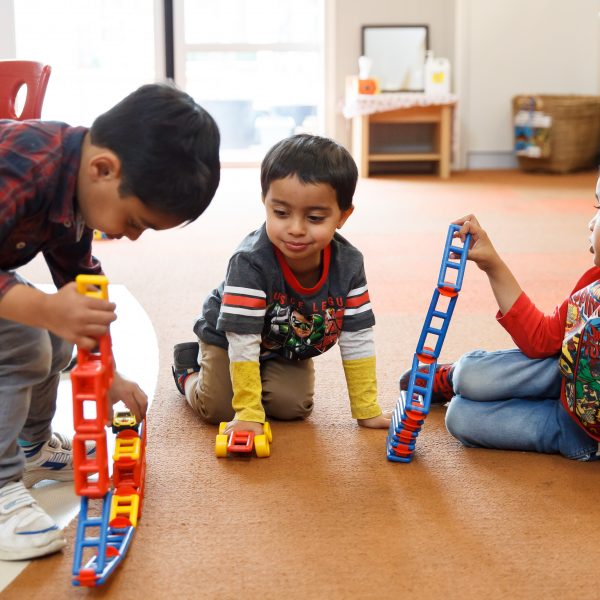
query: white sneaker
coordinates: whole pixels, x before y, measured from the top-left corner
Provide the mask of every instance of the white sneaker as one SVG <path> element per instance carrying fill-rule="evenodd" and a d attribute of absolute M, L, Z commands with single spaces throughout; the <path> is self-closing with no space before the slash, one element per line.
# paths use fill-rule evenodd
<path fill-rule="evenodd" d="M 74 480 L 73 467 L 73 456 L 71 440 L 62 433 L 53 433 L 51 438 L 46 442 L 22 448 L 26 456 L 26 464 L 22 479 L 25 487 L 29 488 L 38 482 L 44 480 L 69 481 Z"/>
<path fill-rule="evenodd" d="M 53 520 L 37 503 L 24 486 L 23 481 L 9 483 L 0 489 L 0 560 L 25 560 L 53 553 L 63 548 L 66 543 L 62 532 Z"/>

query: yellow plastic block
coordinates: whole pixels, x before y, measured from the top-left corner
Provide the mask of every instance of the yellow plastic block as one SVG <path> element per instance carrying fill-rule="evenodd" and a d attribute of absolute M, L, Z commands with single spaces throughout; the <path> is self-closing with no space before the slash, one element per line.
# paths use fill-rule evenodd
<path fill-rule="evenodd" d="M 132 526 L 136 527 L 139 510 L 139 502 L 140 500 L 139 495 L 120 496 L 115 494 L 112 498 L 109 522 L 118 517 L 125 517 L 131 522 Z"/>
<path fill-rule="evenodd" d="M 105 276 L 99 275 L 91 275 L 81 274 L 76 277 L 77 291 L 82 294 L 92 297 L 108 300 L 108 280 Z"/>
<path fill-rule="evenodd" d="M 115 451 L 113 455 L 113 460 L 117 461 L 122 458 L 127 458 L 135 461 L 139 460 L 141 452 L 141 439 L 138 437 L 133 437 L 129 438 L 117 438 L 115 447 Z"/>

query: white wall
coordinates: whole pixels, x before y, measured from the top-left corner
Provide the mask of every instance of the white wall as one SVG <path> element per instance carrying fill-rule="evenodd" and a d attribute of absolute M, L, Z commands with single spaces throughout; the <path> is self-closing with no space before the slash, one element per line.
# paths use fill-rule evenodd
<path fill-rule="evenodd" d="M 523 93 L 600 94 L 600 0 L 325 0 L 328 13 L 326 84 L 327 133 L 350 147 L 350 124 L 341 114 L 346 76 L 357 73 L 361 41 L 361 26 L 368 24 L 428 24 L 430 28 L 430 44 L 436 56 L 448 57 L 452 65 L 453 90 L 459 94 L 459 153 L 457 164 L 459 168 L 504 168 L 516 165 L 512 152 L 512 129 L 511 100 L 514 95 Z M 15 43 L 12 28 L 5 25 L 12 22 L 13 0 L 0 0 L 0 59 L 15 57 Z"/>
<path fill-rule="evenodd" d="M 14 19 L 14 7 L 13 0 L 0 0 L 0 59 L 11 59 L 15 57 L 16 53 L 16 44 L 13 27 L 8 25 L 13 23 Z"/>
<path fill-rule="evenodd" d="M 328 64 L 336 67 L 328 69 L 330 95 L 327 108 L 334 117 L 328 120 L 328 134 L 349 148 L 350 142 L 350 123 L 340 115 L 344 97 L 346 76 L 358 74 L 358 60 L 361 50 L 361 25 L 408 24 L 429 24 L 429 43 L 436 56 L 442 56 L 454 61 L 454 26 L 455 0 L 327 0 L 330 5 L 330 21 L 328 33 L 331 37 L 327 40 Z"/>
<path fill-rule="evenodd" d="M 436 56 L 443 56 L 451 60 L 453 89 L 459 96 L 459 151 L 456 164 L 459 168 L 507 168 L 517 165 L 513 155 L 511 100 L 514 95 L 525 93 L 586 94 L 600 95 L 600 0 L 368 0 L 337 0 L 333 16 L 334 39 L 331 50 L 336 67 L 334 91 L 335 105 L 331 101 L 330 108 L 336 111 L 329 134 L 345 145 L 350 146 L 350 124 L 338 113 L 343 98 L 346 75 L 356 74 L 358 57 L 360 53 L 360 27 L 364 24 L 400 24 L 423 23 L 430 25 L 430 42 Z"/>
<path fill-rule="evenodd" d="M 519 94 L 600 94 L 600 0 L 501 0 L 457 0 L 456 24 L 460 34 L 457 44 L 458 93 L 460 97 L 461 147 L 462 153 L 460 165 L 470 168 L 493 168 L 514 166 L 511 103 L 512 97 Z"/>

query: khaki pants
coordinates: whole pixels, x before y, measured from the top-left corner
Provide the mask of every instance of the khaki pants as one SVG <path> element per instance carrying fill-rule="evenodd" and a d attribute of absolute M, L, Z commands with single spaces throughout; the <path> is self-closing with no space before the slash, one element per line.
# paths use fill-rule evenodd
<path fill-rule="evenodd" d="M 314 391 L 314 367 L 312 359 L 292 361 L 277 357 L 261 362 L 262 401 L 267 417 L 282 420 L 293 420 L 307 417 L 312 412 Z M 200 354 L 198 361 L 201 367 L 199 375 L 194 385 L 186 389 L 186 400 L 203 421 L 212 424 L 231 421 L 234 417 L 232 405 L 233 393 L 229 368 L 229 359 L 227 351 L 221 347 L 200 342 Z"/>

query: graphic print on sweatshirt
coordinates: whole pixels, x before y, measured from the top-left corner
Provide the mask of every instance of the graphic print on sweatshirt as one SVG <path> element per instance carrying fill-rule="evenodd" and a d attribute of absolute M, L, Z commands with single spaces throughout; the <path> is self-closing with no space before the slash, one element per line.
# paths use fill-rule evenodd
<path fill-rule="evenodd" d="M 560 370 L 564 377 L 564 401 L 565 407 L 578 423 L 591 437 L 600 440 L 600 319 L 598 315 L 600 307 L 600 282 L 595 282 L 570 297 L 565 334 L 559 365 Z"/>
<path fill-rule="evenodd" d="M 261 359 L 278 354 L 289 360 L 306 359 L 320 355 L 335 345 L 342 330 L 352 332 L 370 328 L 375 324 L 365 274 L 362 254 L 337 233 L 323 252 L 320 278 L 313 287 L 308 288 L 301 285 L 283 258 L 269 241 L 264 226 L 244 239 L 230 260 L 225 281 L 206 298 L 201 316 L 196 322 L 194 330 L 203 342 L 227 348 L 226 332 L 241 334 L 262 334 Z"/>

